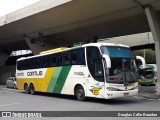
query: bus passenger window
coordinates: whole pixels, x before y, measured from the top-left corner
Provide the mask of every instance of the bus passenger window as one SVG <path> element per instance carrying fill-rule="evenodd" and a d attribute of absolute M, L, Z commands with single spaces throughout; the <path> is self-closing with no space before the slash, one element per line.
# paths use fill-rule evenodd
<path fill-rule="evenodd" d="M 58 54 L 57 59 L 57 66 L 62 66 L 62 54 Z"/>
<path fill-rule="evenodd" d="M 85 65 L 85 61 L 84 48 L 80 49 L 79 50 L 78 56 L 79 54 L 78 60 L 78 64 L 81 65 Z"/>
<path fill-rule="evenodd" d="M 39 68 L 40 63 L 39 58 L 35 58 L 35 68 Z"/>
<path fill-rule="evenodd" d="M 50 67 L 50 58 L 51 57 L 47 56 L 46 57 L 45 67 Z"/>
<path fill-rule="evenodd" d="M 42 64 L 42 68 L 45 68 L 46 66 L 46 58 L 44 57 L 42 57 L 42 62 L 41 60 Z"/>
<path fill-rule="evenodd" d="M 32 59 L 31 62 L 31 68 L 34 69 L 34 59 Z"/>
<path fill-rule="evenodd" d="M 56 65 L 56 56 L 54 55 L 55 56 L 51 56 L 51 67 L 55 67 Z"/>
<path fill-rule="evenodd" d="M 85 65 L 85 61 L 84 48 L 80 48 L 80 49 L 73 50 L 71 53 L 71 64 L 74 65 Z"/>
<path fill-rule="evenodd" d="M 78 54 L 77 50 L 73 51 L 71 53 L 71 63 L 72 65 L 76 65 L 77 64 Z"/>
<path fill-rule="evenodd" d="M 70 65 L 70 52 L 65 52 L 67 53 L 63 53 L 63 64 L 66 65 Z"/>

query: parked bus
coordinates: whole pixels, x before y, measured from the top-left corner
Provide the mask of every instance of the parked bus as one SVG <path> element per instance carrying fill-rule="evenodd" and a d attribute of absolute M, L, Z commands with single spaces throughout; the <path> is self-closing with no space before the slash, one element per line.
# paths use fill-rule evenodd
<path fill-rule="evenodd" d="M 155 64 L 146 64 L 146 67 L 142 69 L 140 65 L 139 72 L 139 82 L 138 80 L 140 86 L 141 84 L 142 86 L 145 85 L 151 85 L 155 86 L 157 81 L 157 65 Z"/>
<path fill-rule="evenodd" d="M 71 95 L 75 95 L 78 100 L 83 100 L 87 97 L 103 98 L 108 99 L 121 97 L 128 96 L 133 96 L 138 94 L 138 86 L 137 69 L 135 61 L 136 59 L 140 59 L 144 67 L 145 63 L 143 58 L 139 56 L 135 57 L 134 58 L 129 47 L 124 45 L 119 44 L 105 43 L 91 43 L 77 46 L 70 48 L 59 48 L 43 52 L 37 55 L 31 57 L 21 58 L 17 60 L 16 76 L 17 80 L 17 89 L 23 90 L 27 93 L 35 94 L 37 92 L 43 92 L 63 94 Z"/>

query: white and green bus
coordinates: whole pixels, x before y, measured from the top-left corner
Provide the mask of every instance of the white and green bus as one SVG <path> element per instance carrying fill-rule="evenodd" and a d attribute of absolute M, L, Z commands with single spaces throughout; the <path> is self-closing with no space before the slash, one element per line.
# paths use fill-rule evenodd
<path fill-rule="evenodd" d="M 138 87 L 137 68 L 135 62 L 136 58 L 141 60 L 144 66 L 146 61 L 141 57 L 133 57 L 133 56 L 129 47 L 124 45 L 119 44 L 105 43 L 91 43 L 77 46 L 70 48 L 59 48 L 42 52 L 38 55 L 33 56 L 19 59 L 17 61 L 16 75 L 17 81 L 17 89 L 23 90 L 27 93 L 35 94 L 37 92 L 43 92 L 63 94 L 71 95 L 75 95 L 78 100 L 83 100 L 87 97 L 101 98 L 108 99 L 121 97 L 128 96 L 133 96 L 138 94 Z"/>

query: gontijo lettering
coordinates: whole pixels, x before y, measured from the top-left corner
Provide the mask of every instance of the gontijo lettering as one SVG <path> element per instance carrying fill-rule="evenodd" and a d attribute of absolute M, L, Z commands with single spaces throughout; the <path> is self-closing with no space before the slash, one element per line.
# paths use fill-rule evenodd
<path fill-rule="evenodd" d="M 30 71 L 32 72 L 27 72 L 27 76 L 42 76 L 43 74 L 43 72 L 41 71 Z"/>

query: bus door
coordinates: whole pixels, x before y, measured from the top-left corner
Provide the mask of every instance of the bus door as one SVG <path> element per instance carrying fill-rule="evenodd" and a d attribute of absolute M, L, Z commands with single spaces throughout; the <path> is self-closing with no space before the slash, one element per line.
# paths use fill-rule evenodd
<path fill-rule="evenodd" d="M 102 61 L 100 53 L 98 48 L 96 47 L 87 47 L 86 52 L 88 69 L 89 73 L 88 74 L 88 78 L 86 84 L 86 88 L 87 96 L 91 97 L 104 98 L 104 74 Z"/>

